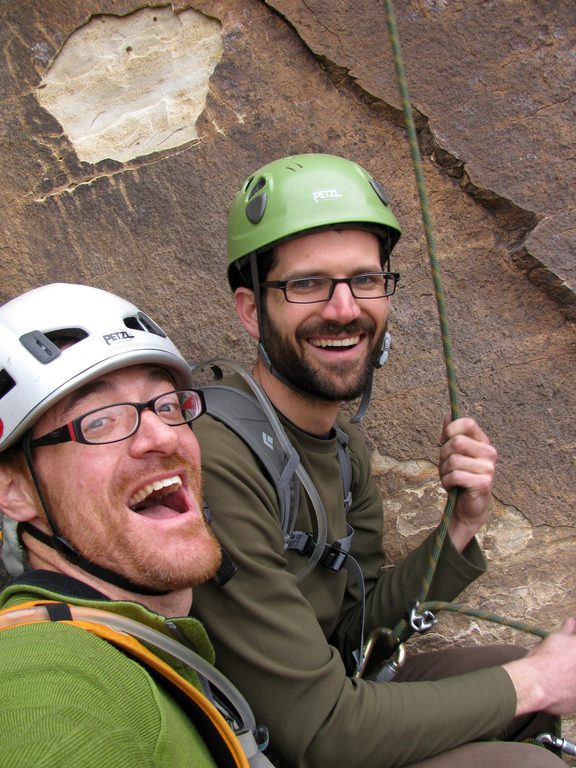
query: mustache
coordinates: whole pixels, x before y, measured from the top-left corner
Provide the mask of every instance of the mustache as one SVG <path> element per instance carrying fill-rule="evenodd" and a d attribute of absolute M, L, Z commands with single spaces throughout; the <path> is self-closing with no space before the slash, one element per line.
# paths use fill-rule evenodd
<path fill-rule="evenodd" d="M 189 459 L 178 454 L 163 459 L 152 459 L 145 464 L 142 464 L 142 474 L 151 474 L 171 472 L 178 473 L 184 472 L 187 480 L 187 486 L 195 491 L 201 474 L 200 469 L 197 465 L 191 463 Z M 132 485 L 134 481 L 134 471 L 116 475 L 114 482 L 114 489 L 116 492 L 125 493 Z"/>
<path fill-rule="evenodd" d="M 352 336 L 364 334 L 371 336 L 375 329 L 375 323 L 368 318 L 358 318 L 348 323 L 342 324 L 334 321 L 324 322 L 312 322 L 299 328 L 296 335 L 298 339 L 303 339 L 312 336 Z"/>

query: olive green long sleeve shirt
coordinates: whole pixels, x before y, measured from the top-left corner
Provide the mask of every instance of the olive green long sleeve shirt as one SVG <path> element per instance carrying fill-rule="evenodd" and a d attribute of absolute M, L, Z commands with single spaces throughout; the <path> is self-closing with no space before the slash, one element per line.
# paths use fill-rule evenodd
<path fill-rule="evenodd" d="M 436 682 L 378 683 L 350 678 L 352 652 L 359 644 L 361 611 L 358 588 L 343 570 L 337 574 L 320 565 L 299 584 L 294 574 L 305 564 L 300 554 L 285 551 L 275 490 L 249 448 L 224 425 L 205 415 L 194 426 L 202 451 L 206 499 L 209 505 L 214 530 L 238 567 L 238 573 L 223 587 L 211 582 L 196 589 L 193 609 L 206 626 L 216 651 L 216 664 L 243 692 L 258 717 L 270 730 L 272 752 L 281 766 L 293 768 L 322 768 L 345 765 L 380 768 L 403 765 L 499 731 L 514 715 L 516 700 L 514 688 L 506 672 L 498 667 Z M 383 569 L 382 532 L 382 502 L 371 472 L 368 452 L 356 427 L 341 421 L 350 438 L 353 474 L 353 505 L 347 520 L 355 529 L 352 552 L 364 571 L 366 588 L 366 633 L 376 626 L 393 627 L 419 592 L 433 546 L 432 535 L 395 567 Z M 342 488 L 335 438 L 319 439 L 287 424 L 288 432 L 322 497 L 327 512 L 328 542 L 346 535 Z M 430 592 L 430 599 L 451 600 L 484 571 L 485 562 L 475 541 L 462 556 L 446 542 Z M 305 493 L 301 496 L 296 529 L 315 531 L 314 514 Z"/>

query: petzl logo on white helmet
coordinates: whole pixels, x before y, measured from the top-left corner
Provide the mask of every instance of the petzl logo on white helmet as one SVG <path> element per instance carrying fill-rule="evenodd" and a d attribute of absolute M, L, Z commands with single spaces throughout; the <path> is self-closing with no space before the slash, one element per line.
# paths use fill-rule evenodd
<path fill-rule="evenodd" d="M 116 343 L 134 339 L 134 335 L 126 330 L 120 330 L 103 335 L 103 338 L 107 345 L 112 345 Z"/>

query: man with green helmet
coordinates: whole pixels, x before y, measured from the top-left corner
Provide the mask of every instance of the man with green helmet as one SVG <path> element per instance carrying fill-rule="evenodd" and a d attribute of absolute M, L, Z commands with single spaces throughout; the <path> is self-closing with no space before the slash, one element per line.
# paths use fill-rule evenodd
<path fill-rule="evenodd" d="M 260 168 L 245 181 L 230 207 L 228 235 L 229 281 L 234 292 L 237 312 L 246 330 L 259 344 L 253 375 L 272 408 L 296 453 L 304 484 L 292 508 L 284 511 L 278 490 L 293 461 L 289 456 L 275 480 L 266 455 L 282 437 L 276 427 L 259 427 L 263 449 L 250 448 L 231 419 L 220 414 L 201 417 L 195 430 L 202 448 L 206 498 L 215 531 L 237 570 L 224 585 L 204 584 L 195 593 L 195 609 L 210 629 L 219 665 L 248 695 L 258 714 L 270 728 L 272 751 L 279 765 L 300 768 L 335 766 L 378 767 L 415 764 L 430 766 L 561 766 L 559 758 L 539 746 L 517 743 L 480 743 L 491 737 L 522 739 L 551 729 L 550 716 L 533 710 L 559 711 L 555 697 L 528 701 L 522 688 L 537 665 L 518 648 L 481 648 L 412 656 L 391 681 L 398 659 L 363 680 L 362 637 L 379 627 L 394 627 L 418 594 L 433 549 L 433 534 L 394 568 L 383 569 L 381 498 L 371 474 L 368 452 L 357 428 L 340 411 L 340 403 L 362 396 L 358 419 L 367 404 L 374 370 L 384 362 L 388 350 L 387 321 L 398 274 L 390 270 L 390 255 L 401 233 L 382 187 L 360 166 L 342 158 L 319 154 L 287 157 Z M 444 488 L 462 488 L 429 595 L 430 599 L 451 600 L 486 569 L 475 535 L 486 519 L 497 451 L 472 418 L 445 424 L 438 468 Z M 575 648 L 574 621 L 562 637 L 564 662 Z M 233 375 L 221 389 L 251 393 L 245 378 Z M 238 408 L 237 420 L 252 421 L 252 410 Z M 544 642 L 538 660 L 553 656 Z M 305 562 L 315 555 L 315 567 L 306 570 Z"/>

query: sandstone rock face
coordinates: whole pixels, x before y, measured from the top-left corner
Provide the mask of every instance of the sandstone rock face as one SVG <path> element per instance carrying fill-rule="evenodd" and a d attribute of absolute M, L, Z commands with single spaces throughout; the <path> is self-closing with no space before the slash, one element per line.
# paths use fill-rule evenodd
<path fill-rule="evenodd" d="M 289 153 L 319 151 L 345 155 L 365 166 L 387 189 L 404 232 L 393 265 L 403 273 L 392 316 L 393 346 L 389 362 L 377 378 L 372 405 L 363 425 L 384 497 L 387 548 L 392 562 L 438 522 L 445 500 L 436 480 L 437 443 L 448 400 L 434 293 L 383 7 L 377 0 L 199 0 L 163 6 L 129 0 L 55 0 L 48 5 L 26 0 L 5 0 L 2 7 L 0 89 L 0 303 L 36 285 L 54 281 L 87 282 L 127 296 L 158 320 L 192 360 L 225 355 L 248 364 L 255 350 L 235 317 L 224 277 L 226 210 L 244 177 L 266 162 Z M 482 538 L 491 569 L 463 598 L 473 606 L 550 628 L 576 609 L 574 566 L 576 484 L 576 382 L 575 71 L 576 12 L 573 0 L 490 0 L 408 0 L 394 5 L 423 160 L 425 180 L 441 267 L 463 410 L 479 420 L 500 451 L 492 518 Z M 472 643 L 496 639 L 532 640 L 492 624 L 445 616 L 433 632 L 416 643 L 420 647 L 457 640 Z"/>
<path fill-rule="evenodd" d="M 105 158 L 125 162 L 137 157 L 175 148 L 197 139 L 196 120 L 204 109 L 210 78 L 222 53 L 222 37 L 219 23 L 194 10 L 186 10 L 177 14 L 170 8 L 145 8 L 123 17 L 107 15 L 94 17 L 68 39 L 60 54 L 49 68 L 37 94 L 39 102 L 61 124 L 79 159 L 94 164 Z M 81 95 L 82 109 L 78 109 Z"/>

